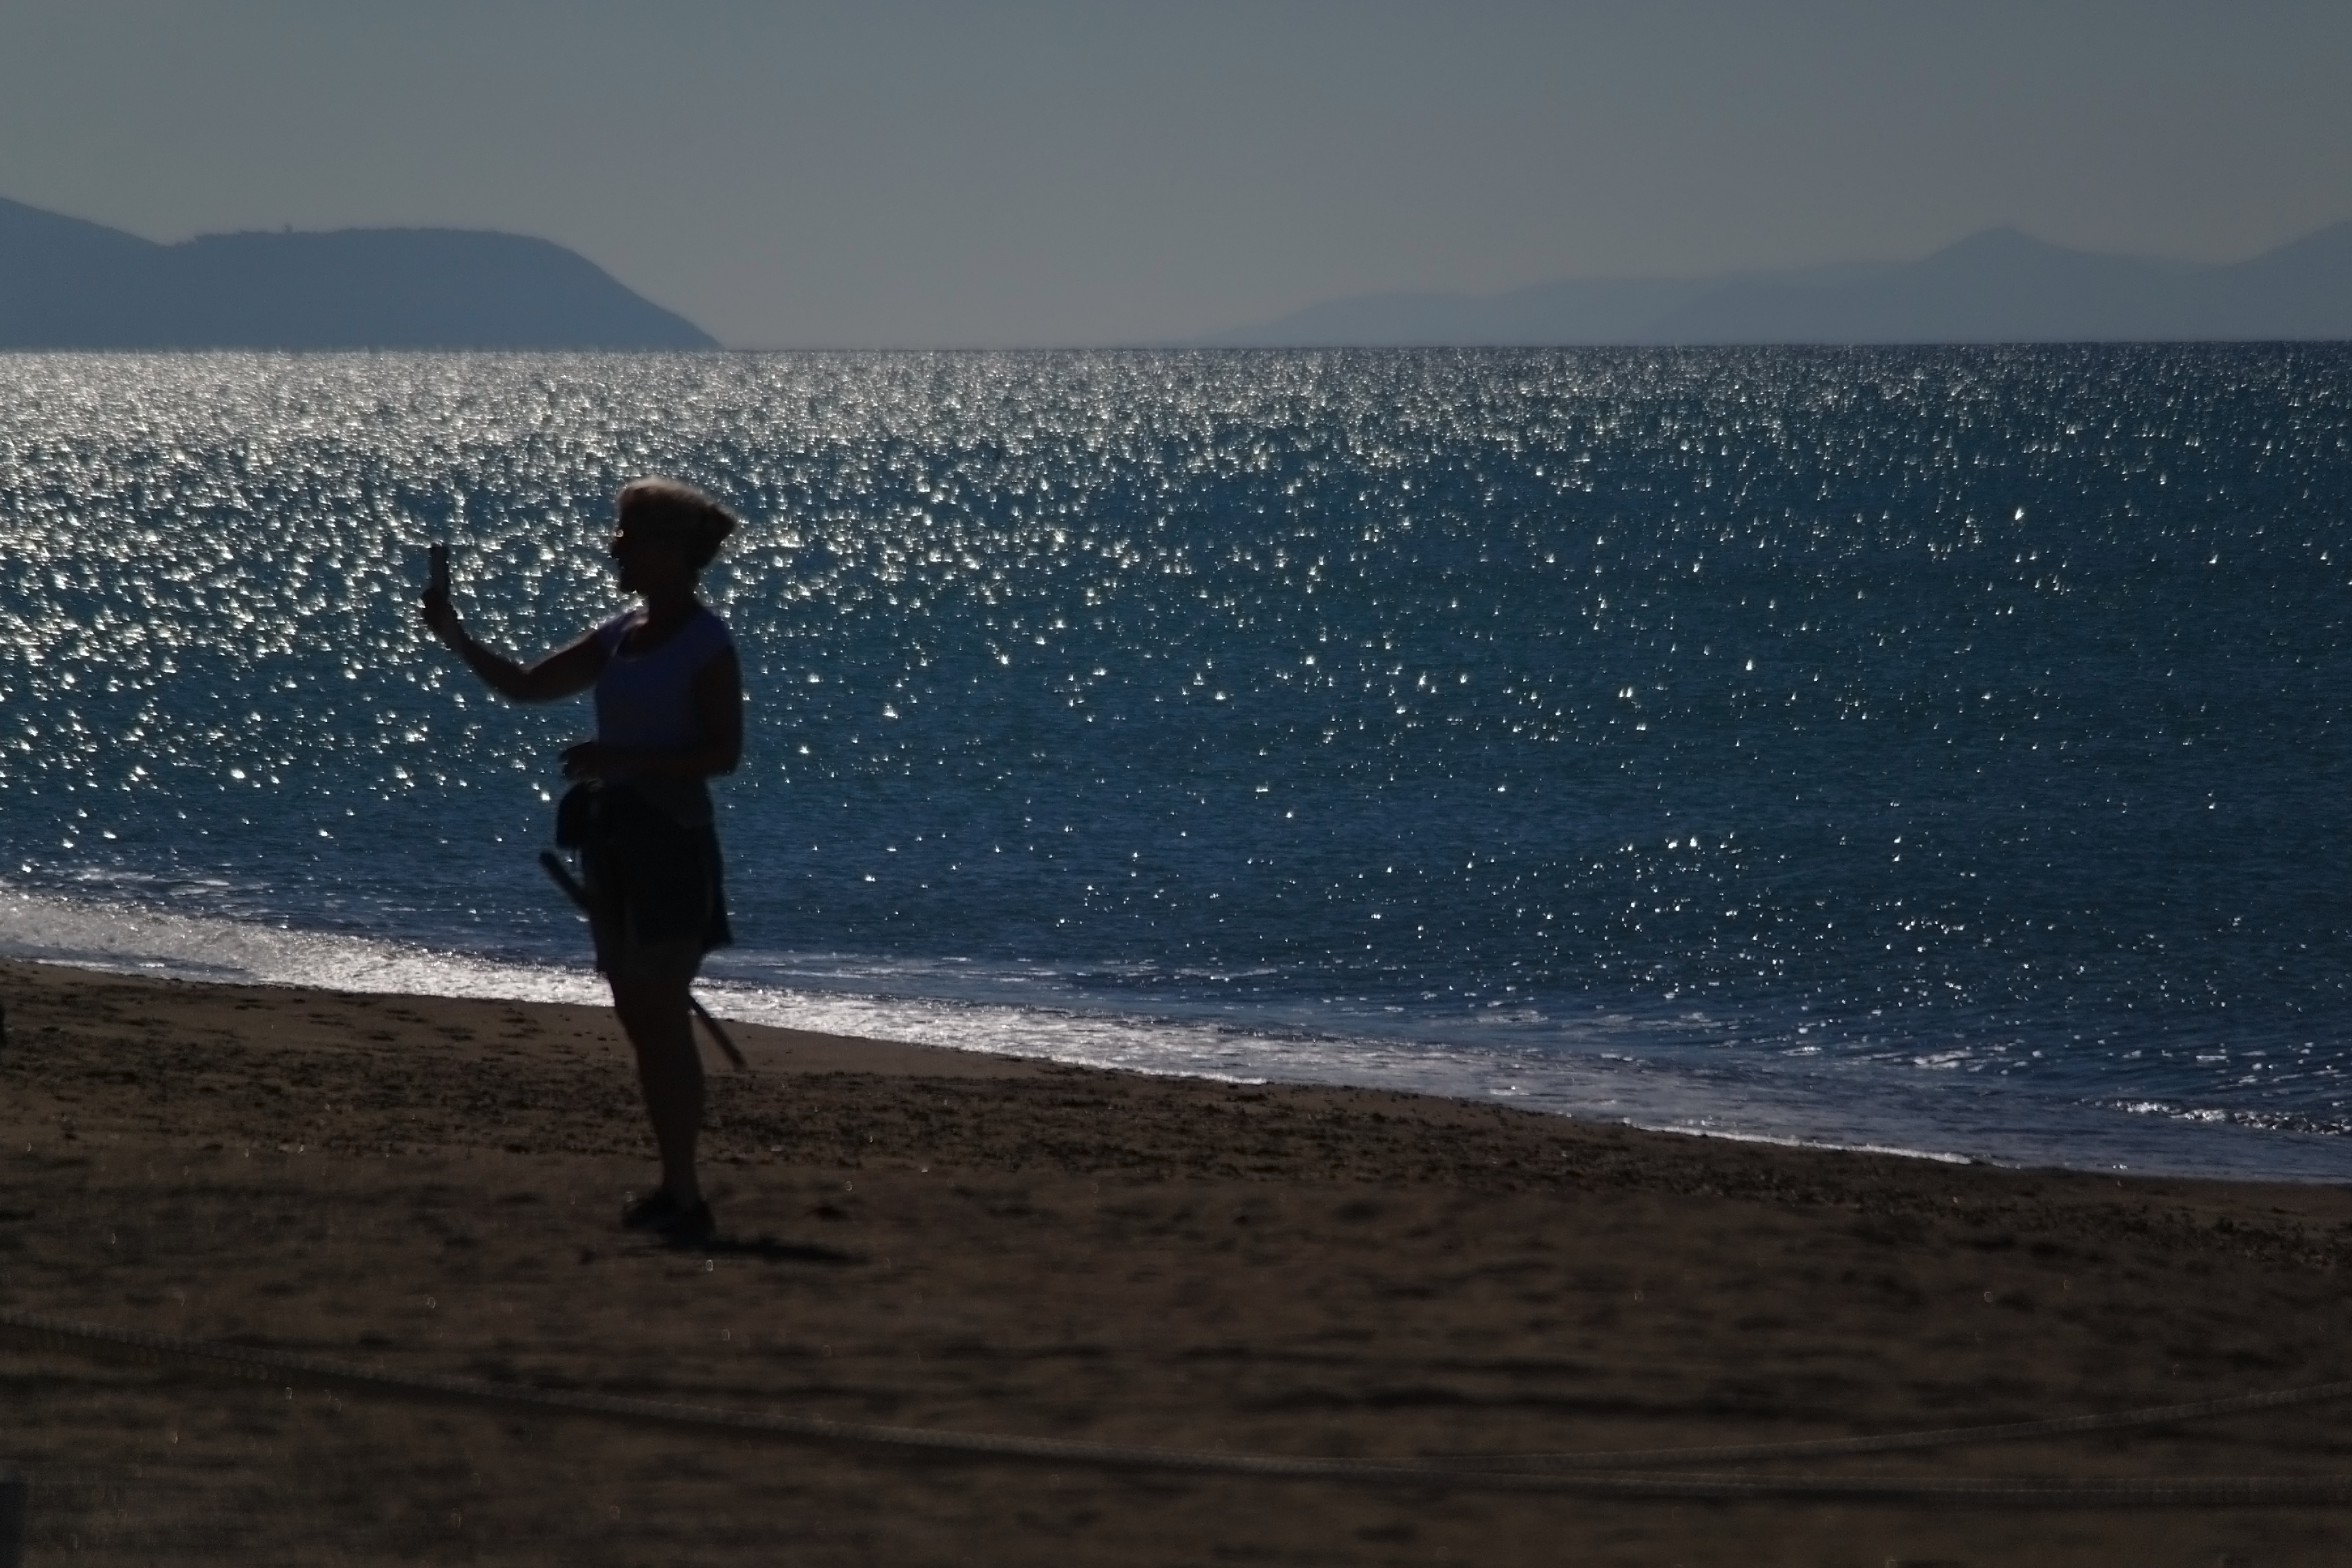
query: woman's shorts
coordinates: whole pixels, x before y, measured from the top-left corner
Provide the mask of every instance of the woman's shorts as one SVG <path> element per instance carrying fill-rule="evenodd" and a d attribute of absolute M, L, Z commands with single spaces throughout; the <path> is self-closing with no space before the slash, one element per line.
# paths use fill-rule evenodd
<path fill-rule="evenodd" d="M 583 875 L 588 890 L 598 970 L 611 976 L 691 968 L 703 953 L 731 942 L 723 889 L 723 868 L 715 831 L 709 826 L 681 828 L 650 805 L 614 790 L 607 791 L 595 836 L 580 847 Z"/>

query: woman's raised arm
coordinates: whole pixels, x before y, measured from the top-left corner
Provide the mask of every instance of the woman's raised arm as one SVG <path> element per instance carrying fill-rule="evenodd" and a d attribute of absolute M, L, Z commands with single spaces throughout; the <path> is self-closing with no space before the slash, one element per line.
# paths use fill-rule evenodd
<path fill-rule="evenodd" d="M 421 597 L 421 612 L 427 627 L 489 687 L 513 700 L 529 702 L 551 700 L 574 694 L 593 686 L 608 655 L 593 631 L 527 667 L 499 654 L 475 640 L 466 630 L 448 598 L 446 583 L 436 580 Z"/>

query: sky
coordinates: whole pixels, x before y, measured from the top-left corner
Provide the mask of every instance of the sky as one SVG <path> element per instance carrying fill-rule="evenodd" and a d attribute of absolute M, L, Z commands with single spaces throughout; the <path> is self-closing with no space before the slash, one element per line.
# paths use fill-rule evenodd
<path fill-rule="evenodd" d="M 231 229 L 425 225 L 499 228 L 557 240 L 736 347 L 1070 346 L 1181 341 L 1348 294 L 1399 289 L 1488 291 L 1570 278 L 1668 276 L 1916 256 L 1999 223 L 2084 248 L 2219 261 L 2243 258 L 2352 216 L 2352 4 L 2150 0 L 1642 0 L 1621 4 L 1279 0 L 856 0 L 856 4 L 564 0 L 0 0 L 0 195 L 166 240 Z"/>

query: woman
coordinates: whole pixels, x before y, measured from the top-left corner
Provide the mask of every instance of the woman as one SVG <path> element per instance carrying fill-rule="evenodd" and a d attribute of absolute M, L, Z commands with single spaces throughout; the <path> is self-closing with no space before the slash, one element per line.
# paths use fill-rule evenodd
<path fill-rule="evenodd" d="M 691 1031 L 688 991 L 704 952 L 729 941 L 708 779 L 739 765 L 742 733 L 740 668 L 725 624 L 697 598 L 698 579 L 738 520 L 700 490 L 668 479 L 639 479 L 622 488 L 611 550 L 622 588 L 643 601 L 534 664 L 523 667 L 477 643 L 461 626 L 439 573 L 422 600 L 427 627 L 493 689 L 518 701 L 546 701 L 595 689 L 597 738 L 568 746 L 561 755 L 565 777 L 592 784 L 567 795 L 560 837 L 581 847 L 597 958 L 635 1058 L 663 1170 L 660 1188 L 625 1209 L 623 1224 L 682 1242 L 707 1238 L 714 1224 L 697 1176 L 696 1149 L 705 1097 L 701 1065 Z"/>

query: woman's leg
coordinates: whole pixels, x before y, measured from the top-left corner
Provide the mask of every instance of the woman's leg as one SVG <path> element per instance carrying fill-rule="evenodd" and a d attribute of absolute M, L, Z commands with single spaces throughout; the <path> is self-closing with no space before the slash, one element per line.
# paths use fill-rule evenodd
<path fill-rule="evenodd" d="M 697 943 L 665 943 L 637 950 L 609 977 L 617 1016 L 631 1044 L 662 1166 L 664 1190 L 681 1209 L 690 1209 L 702 1200 L 697 1171 L 697 1148 L 706 1098 L 702 1065 L 693 1036 L 688 994 L 700 961 Z"/>

